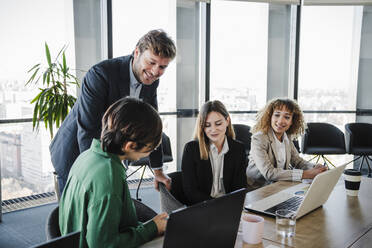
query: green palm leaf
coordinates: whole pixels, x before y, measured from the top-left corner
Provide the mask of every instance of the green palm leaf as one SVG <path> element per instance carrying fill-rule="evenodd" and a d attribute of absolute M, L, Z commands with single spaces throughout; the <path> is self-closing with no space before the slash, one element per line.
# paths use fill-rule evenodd
<path fill-rule="evenodd" d="M 38 131 L 40 126 L 40 122 L 44 122 L 44 126 L 49 132 L 52 138 L 54 131 L 54 124 L 59 127 L 76 101 L 75 97 L 67 93 L 68 86 L 79 85 L 79 81 L 75 75 L 69 73 L 70 69 L 68 66 L 65 53 L 67 47 L 65 44 L 60 50 L 58 54 L 52 62 L 50 50 L 48 45 L 45 41 L 45 53 L 47 64 L 44 70 L 40 63 L 36 64 L 27 71 L 31 75 L 25 84 L 29 84 L 32 83 L 37 84 L 42 77 L 42 83 L 43 87 L 40 87 L 36 96 L 31 100 L 31 104 L 34 104 L 33 117 L 33 129 Z"/>

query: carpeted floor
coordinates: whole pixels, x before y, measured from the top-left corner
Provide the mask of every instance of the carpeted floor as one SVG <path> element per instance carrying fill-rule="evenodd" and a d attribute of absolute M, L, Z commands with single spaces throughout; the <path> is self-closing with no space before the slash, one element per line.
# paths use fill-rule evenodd
<path fill-rule="evenodd" d="M 55 207 L 57 203 L 51 203 L 42 206 L 19 210 L 3 214 L 2 221 L 0 224 L 0 248 L 26 248 L 43 242 L 46 240 L 45 231 L 45 227 L 46 219 L 51 210 Z M 159 193 L 152 187 L 140 187 L 139 196 L 145 204 L 149 206 L 157 212 L 160 212 L 160 206 Z M 130 189 L 132 197 L 135 197 L 135 189 Z"/>

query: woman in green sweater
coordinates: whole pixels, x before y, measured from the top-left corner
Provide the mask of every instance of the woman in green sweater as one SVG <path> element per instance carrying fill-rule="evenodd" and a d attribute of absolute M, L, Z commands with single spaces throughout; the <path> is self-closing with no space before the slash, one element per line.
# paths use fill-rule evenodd
<path fill-rule="evenodd" d="M 111 105 L 102 118 L 102 131 L 100 140 L 94 139 L 90 148 L 79 156 L 74 163 L 69 174 L 68 180 L 60 201 L 59 220 L 61 235 L 80 230 L 81 231 L 80 242 L 80 247 L 136 247 L 151 240 L 165 231 L 167 214 L 163 213 L 156 216 L 150 221 L 143 224 L 138 221 L 133 202 L 131 198 L 126 180 L 126 170 L 122 164 L 121 160 L 137 160 L 150 154 L 160 143 L 162 131 L 162 122 L 155 109 L 142 101 L 131 98 L 124 98 Z"/>

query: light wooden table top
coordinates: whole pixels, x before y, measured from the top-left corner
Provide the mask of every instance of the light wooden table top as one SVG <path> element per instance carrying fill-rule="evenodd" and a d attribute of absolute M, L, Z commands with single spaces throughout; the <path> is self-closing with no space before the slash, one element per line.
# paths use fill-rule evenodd
<path fill-rule="evenodd" d="M 372 239 L 372 179 L 363 177 L 358 197 L 353 197 L 347 196 L 344 187 L 344 182 L 342 178 L 338 182 L 326 203 L 321 207 L 299 219 L 296 224 L 296 235 L 291 238 L 282 238 L 276 234 L 275 225 L 275 218 L 262 215 L 265 219 L 263 242 L 257 245 L 253 245 L 245 244 L 242 240 L 240 230 L 238 233 L 235 248 L 258 248 L 295 247 L 308 248 L 338 247 L 336 248 L 351 247 L 353 248 L 370 246 Z M 281 181 L 248 193 L 246 197 L 246 203 L 261 199 L 295 184 L 295 182 Z M 163 237 L 160 237 L 142 246 L 148 248 L 162 247 Z"/>
<path fill-rule="evenodd" d="M 299 247 L 303 248 L 310 247 L 354 247 L 364 247 L 362 243 L 372 239 L 372 231 L 368 237 L 361 238 L 372 229 L 372 179 L 363 177 L 358 197 L 353 197 L 347 196 L 344 187 L 344 182 L 342 178 L 338 182 L 326 203 L 321 207 L 299 219 L 296 224 L 296 237 L 284 239 L 277 235 L 275 229 L 275 219 L 270 217 L 264 216 L 265 220 L 264 238 L 273 242 L 283 244 L 292 247 Z M 246 203 L 255 199 L 261 199 L 296 183 L 282 181 L 267 186 L 247 194 Z"/>

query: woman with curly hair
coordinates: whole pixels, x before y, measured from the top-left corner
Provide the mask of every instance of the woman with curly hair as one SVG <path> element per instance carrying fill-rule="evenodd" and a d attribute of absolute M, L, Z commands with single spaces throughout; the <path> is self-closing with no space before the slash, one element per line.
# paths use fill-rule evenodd
<path fill-rule="evenodd" d="M 302 111 L 297 103 L 290 99 L 273 99 L 257 114 L 257 123 L 252 129 L 251 148 L 249 158 L 249 163 L 247 169 L 247 177 L 248 185 L 254 188 L 261 187 L 274 181 L 284 180 L 293 181 L 301 181 L 301 179 L 312 179 L 318 174 L 326 170 L 326 167 L 320 164 L 315 164 L 308 162 L 301 158 L 293 143 L 293 139 L 304 133 L 305 129 L 305 123 Z"/>

